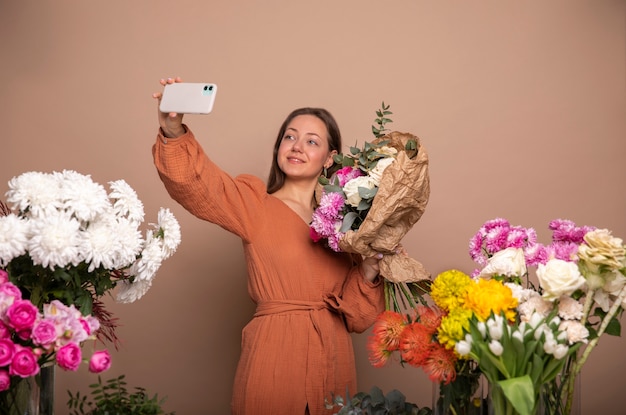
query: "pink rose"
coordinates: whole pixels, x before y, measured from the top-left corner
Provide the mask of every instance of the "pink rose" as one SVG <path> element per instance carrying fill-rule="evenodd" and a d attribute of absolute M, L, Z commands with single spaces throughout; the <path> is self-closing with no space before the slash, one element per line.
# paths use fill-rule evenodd
<path fill-rule="evenodd" d="M 9 281 L 8 274 L 5 270 L 0 270 L 0 284 L 1 284 L 5 283 Z"/>
<path fill-rule="evenodd" d="M 0 342 L 0 367 L 8 366 L 11 362 L 16 348 L 14 343 L 9 339 L 2 339 Z"/>
<path fill-rule="evenodd" d="M 12 297 L 15 299 L 21 299 L 22 297 L 21 291 L 19 289 L 16 285 L 12 283 L 7 281 L 8 282 L 0 283 L 0 295 L 4 295 L 7 296 Z"/>
<path fill-rule="evenodd" d="M 35 344 L 46 346 L 54 343 L 57 339 L 56 327 L 54 323 L 48 319 L 43 319 L 36 323 L 32 330 L 31 337 Z"/>
<path fill-rule="evenodd" d="M 9 326 L 14 328 L 15 330 L 19 331 L 32 328 L 33 325 L 37 317 L 38 309 L 28 300 L 17 300 L 11 305 L 7 311 L 6 317 L 7 317 Z"/>
<path fill-rule="evenodd" d="M 8 390 L 10 386 L 10 376 L 8 371 L 6 370 L 0 370 L 0 392 Z"/>
<path fill-rule="evenodd" d="M 0 317 L 3 317 L 7 309 L 17 300 L 21 299 L 22 294 L 18 287 L 10 282 L 0 283 Z"/>
<path fill-rule="evenodd" d="M 2 322 L 0 320 L 0 339 L 3 339 L 8 338 L 11 336 L 11 332 L 8 326 Z"/>
<path fill-rule="evenodd" d="M 93 373 L 99 373 L 105 371 L 109 369 L 111 365 L 111 358 L 109 352 L 106 350 L 102 350 L 100 351 L 96 351 L 92 356 L 89 363 L 89 371 Z"/>
<path fill-rule="evenodd" d="M 37 361 L 37 357 L 29 348 L 18 346 L 16 352 L 14 353 L 12 361 L 10 365 L 9 372 L 10 375 L 16 375 L 25 378 L 33 376 L 39 373 L 39 367 Z"/>
<path fill-rule="evenodd" d="M 82 353 L 80 347 L 75 343 L 68 343 L 60 348 L 57 353 L 56 358 L 58 365 L 62 368 L 66 370 L 76 371 L 80 365 L 82 357 Z"/>

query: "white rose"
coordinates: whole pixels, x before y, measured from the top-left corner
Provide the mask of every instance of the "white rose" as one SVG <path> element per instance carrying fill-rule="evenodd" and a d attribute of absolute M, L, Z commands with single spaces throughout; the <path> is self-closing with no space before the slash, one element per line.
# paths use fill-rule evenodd
<path fill-rule="evenodd" d="M 507 276 L 511 277 L 516 276 L 520 277 L 526 274 L 527 270 L 523 250 L 519 248 L 514 248 L 512 247 L 496 252 L 489 260 L 487 264 L 480 273 L 478 277 L 487 279 L 496 275 Z"/>
<path fill-rule="evenodd" d="M 393 163 L 395 159 L 392 157 L 385 157 L 387 158 L 380 159 L 374 168 L 369 172 L 369 176 L 373 179 L 376 185 L 378 186 L 382 177 L 384 171 L 387 167 Z"/>
<path fill-rule="evenodd" d="M 537 275 L 540 285 L 544 289 L 543 296 L 544 298 L 551 301 L 558 299 L 562 295 L 570 295 L 585 284 L 585 280 L 575 263 L 565 261 L 558 259 L 553 259 L 544 264 L 539 264 L 537 270 Z"/>
<path fill-rule="evenodd" d="M 344 185 L 343 190 L 346 196 L 347 203 L 354 207 L 358 206 L 362 198 L 359 194 L 359 187 L 367 188 L 368 189 L 372 189 L 376 187 L 374 181 L 368 176 L 360 176 L 349 181 Z"/>

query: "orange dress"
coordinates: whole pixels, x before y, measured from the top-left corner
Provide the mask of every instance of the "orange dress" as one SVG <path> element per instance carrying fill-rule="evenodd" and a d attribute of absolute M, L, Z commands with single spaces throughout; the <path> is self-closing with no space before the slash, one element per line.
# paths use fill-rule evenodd
<path fill-rule="evenodd" d="M 153 148 L 154 161 L 162 181 L 172 198 L 198 218 L 214 223 L 242 238 L 247 265 L 249 294 L 257 306 L 255 315 L 242 331 L 241 354 L 235 377 L 231 407 L 233 415 L 303 415 L 307 407 L 311 415 L 331 414 L 339 410 L 326 410 L 323 402 L 333 394 L 345 396 L 347 390 L 352 395 L 356 393 L 356 373 L 350 332 L 362 332 L 372 325 L 376 317 L 385 308 L 381 282 L 370 283 L 365 280 L 349 254 L 335 252 L 311 241 L 308 224 L 279 199 L 267 193 L 265 184 L 255 176 L 243 175 L 232 178 L 209 160 L 190 131 L 176 139 L 164 139 L 160 134 Z"/>

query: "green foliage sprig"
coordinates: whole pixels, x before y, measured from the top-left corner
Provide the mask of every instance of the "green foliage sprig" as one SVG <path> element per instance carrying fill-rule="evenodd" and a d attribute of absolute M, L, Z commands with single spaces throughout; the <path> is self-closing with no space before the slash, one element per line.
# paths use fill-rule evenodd
<path fill-rule="evenodd" d="M 385 125 L 393 122 L 388 116 L 393 114 L 389 109 L 391 105 L 385 105 L 384 101 L 383 101 L 380 109 L 376 111 L 377 118 L 374 120 L 376 125 L 372 125 L 372 132 L 377 139 L 385 135 L 388 130 Z"/>
<path fill-rule="evenodd" d="M 175 412 L 165 413 L 161 406 L 163 405 L 165 398 L 159 399 L 157 393 L 153 397 L 149 397 L 145 389 L 140 387 L 135 387 L 136 392 L 130 393 L 126 387 L 125 375 L 121 375 L 116 378 L 110 379 L 103 383 L 100 375 L 98 378 L 98 383 L 89 385 L 91 389 L 91 398 L 89 401 L 87 396 L 82 396 L 79 391 L 74 395 L 68 390 L 70 398 L 67 404 L 69 409 L 71 409 L 70 415 L 109 415 L 113 414 L 136 415 L 175 415 Z"/>
<path fill-rule="evenodd" d="M 394 389 L 385 395 L 380 388 L 373 386 L 369 394 L 360 392 L 351 397 L 347 394 L 345 399 L 341 396 L 335 396 L 332 403 L 326 402 L 326 409 L 332 409 L 336 407 L 342 408 L 335 415 L 358 415 L 365 414 L 388 415 L 432 415 L 432 409 L 425 407 L 420 409 L 417 405 L 407 402 L 405 396 L 399 391 Z"/>

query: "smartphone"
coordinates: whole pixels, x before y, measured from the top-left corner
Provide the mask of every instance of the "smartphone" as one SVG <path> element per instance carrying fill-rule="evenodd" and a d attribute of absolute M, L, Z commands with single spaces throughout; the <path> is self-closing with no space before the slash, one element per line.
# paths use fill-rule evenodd
<path fill-rule="evenodd" d="M 159 108 L 161 112 L 168 113 L 172 112 L 186 114 L 208 114 L 212 111 L 217 90 L 217 85 L 213 83 L 174 83 L 165 85 L 161 101 Z"/>

